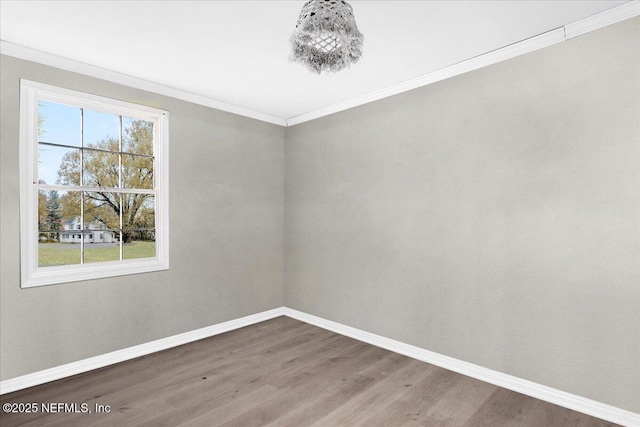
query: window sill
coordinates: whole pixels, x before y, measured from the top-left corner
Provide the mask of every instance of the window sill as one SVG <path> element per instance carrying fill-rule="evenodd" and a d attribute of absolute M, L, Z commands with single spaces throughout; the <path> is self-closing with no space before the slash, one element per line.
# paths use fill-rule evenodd
<path fill-rule="evenodd" d="M 97 279 L 118 276 L 130 275 L 169 269 L 168 262 L 159 260 L 158 258 L 149 258 L 124 261 L 104 262 L 92 264 L 56 266 L 38 268 L 27 277 L 23 277 L 21 288 L 35 287 L 64 283 Z"/>

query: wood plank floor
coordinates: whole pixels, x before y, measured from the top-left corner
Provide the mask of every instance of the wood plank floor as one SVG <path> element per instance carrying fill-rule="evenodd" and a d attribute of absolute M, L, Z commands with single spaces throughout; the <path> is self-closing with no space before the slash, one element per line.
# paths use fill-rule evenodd
<path fill-rule="evenodd" d="M 324 330 L 287 317 L 279 318 L 83 374 L 2 396 L 1 403 L 76 403 L 80 412 L 84 402 L 93 413 L 69 412 L 25 414 L 0 414 L 0 423 L 3 427 L 18 426 L 288 426 L 296 427 L 368 426 L 610 426 L 615 425 L 592 417 L 510 391 Z M 95 404 L 110 405 L 110 413 L 95 413 Z"/>

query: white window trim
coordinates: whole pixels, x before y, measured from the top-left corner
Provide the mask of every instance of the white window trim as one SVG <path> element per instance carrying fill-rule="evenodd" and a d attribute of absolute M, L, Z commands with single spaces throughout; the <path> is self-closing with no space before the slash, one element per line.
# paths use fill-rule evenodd
<path fill-rule="evenodd" d="M 168 196 L 169 171 L 168 166 L 168 112 L 163 110 L 84 93 L 21 79 L 20 84 L 20 183 L 21 287 L 24 288 L 164 270 L 169 269 L 169 226 L 168 215 L 169 211 Z M 154 123 L 154 166 L 156 221 L 156 257 L 139 259 L 63 266 L 38 267 L 38 174 L 37 166 L 38 158 L 38 104 L 40 100 L 55 102 L 87 108 L 97 111 L 133 117 Z"/>

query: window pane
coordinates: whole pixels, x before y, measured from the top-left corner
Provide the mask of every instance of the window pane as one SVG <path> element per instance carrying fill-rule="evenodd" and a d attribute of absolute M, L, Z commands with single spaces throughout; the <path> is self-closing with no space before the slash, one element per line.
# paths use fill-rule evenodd
<path fill-rule="evenodd" d="M 134 229 L 155 228 L 155 213 L 154 196 L 152 195 L 135 193 L 137 194 L 123 194 L 123 229 Z M 127 243 L 126 238 L 124 243 Z"/>
<path fill-rule="evenodd" d="M 38 249 L 38 267 L 44 267 L 62 265 L 69 265 L 80 264 L 80 244 L 48 243 L 40 243 Z"/>
<path fill-rule="evenodd" d="M 92 147 L 112 151 L 119 151 L 120 120 L 118 115 L 99 112 L 88 109 L 84 109 L 84 147 Z"/>
<path fill-rule="evenodd" d="M 84 162 L 83 175 L 83 185 L 90 187 L 110 187 L 115 188 L 119 186 L 119 154 L 93 150 L 89 149 L 85 149 L 83 158 Z"/>
<path fill-rule="evenodd" d="M 80 108 L 46 101 L 39 101 L 38 106 L 38 119 L 39 141 L 47 142 L 65 145 L 76 146 L 81 146 L 80 127 Z"/>
<path fill-rule="evenodd" d="M 123 194 L 123 202 L 125 217 L 130 219 L 123 224 L 123 258 L 128 259 L 156 257 L 155 234 L 155 199 L 153 195 L 143 194 Z"/>
<path fill-rule="evenodd" d="M 125 243 L 123 246 L 123 259 L 129 259 L 148 258 L 156 256 L 155 235 L 155 230 L 129 230 L 125 232 L 125 236 L 128 232 L 130 240 L 129 243 Z"/>
<path fill-rule="evenodd" d="M 88 263 L 120 260 L 120 220 L 119 215 L 121 203 L 121 199 L 120 194 L 107 192 L 86 192 L 84 203 L 84 262 Z"/>
<path fill-rule="evenodd" d="M 38 169 L 39 183 L 44 184 L 80 185 L 80 149 L 68 148 L 39 144 L 38 149 Z"/>
<path fill-rule="evenodd" d="M 119 216 L 121 207 L 121 198 L 119 193 L 103 192 L 86 192 L 84 203 L 84 230 L 120 230 L 120 220 Z"/>
<path fill-rule="evenodd" d="M 44 241 L 59 242 L 59 237 L 58 232 L 63 229 L 63 217 L 60 199 L 60 192 L 56 191 L 51 191 L 39 190 L 38 195 L 38 229 L 40 236 L 39 241 Z"/>
<path fill-rule="evenodd" d="M 81 229 L 80 215 L 81 197 L 81 192 L 75 191 L 59 191 L 60 196 L 61 210 L 63 222 L 63 229 L 66 230 Z"/>
<path fill-rule="evenodd" d="M 38 195 L 38 226 L 39 230 L 38 263 L 40 267 L 46 266 L 80 264 L 80 248 L 81 230 L 77 230 L 80 225 L 80 192 L 50 191 L 39 190 Z"/>
<path fill-rule="evenodd" d="M 84 262 L 87 263 L 111 261 L 116 261 L 120 260 L 120 233 L 116 230 L 99 230 L 85 230 L 84 236 L 85 240 L 84 251 Z"/>
<path fill-rule="evenodd" d="M 153 156 L 153 123 L 147 121 L 134 119 L 127 117 L 123 117 L 123 152 L 138 154 L 149 156 Z"/>
<path fill-rule="evenodd" d="M 123 188 L 142 189 L 153 189 L 154 182 L 153 173 L 153 168 L 154 166 L 152 157 L 140 156 L 136 155 L 122 154 L 123 170 Z"/>
<path fill-rule="evenodd" d="M 71 191 L 39 190 L 38 195 L 38 227 L 40 232 L 48 232 L 55 233 L 54 240 L 60 240 L 59 232 L 63 230 L 80 229 L 80 192 Z"/>

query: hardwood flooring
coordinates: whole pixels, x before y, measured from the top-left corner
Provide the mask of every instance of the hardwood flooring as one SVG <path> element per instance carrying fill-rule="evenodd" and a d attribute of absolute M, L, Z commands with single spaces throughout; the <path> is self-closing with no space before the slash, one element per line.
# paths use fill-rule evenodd
<path fill-rule="evenodd" d="M 79 375 L 2 396 L 1 403 L 36 403 L 38 414 L 0 414 L 1 426 L 235 426 L 240 427 L 263 426 L 319 427 L 332 426 L 541 426 L 609 426 L 613 424 L 486 383 L 285 317 L 279 318 Z M 42 404 L 77 403 L 76 412 L 63 411 L 56 413 L 42 413 Z M 96 413 L 95 404 L 111 407 L 109 413 Z"/>

